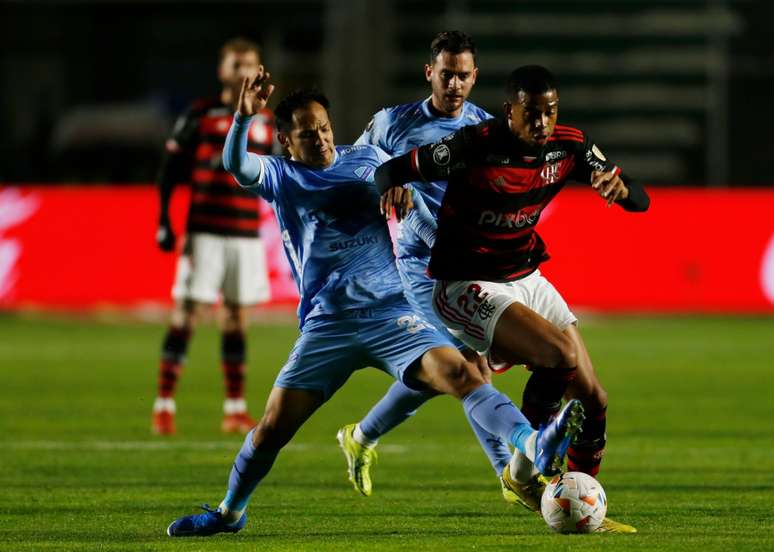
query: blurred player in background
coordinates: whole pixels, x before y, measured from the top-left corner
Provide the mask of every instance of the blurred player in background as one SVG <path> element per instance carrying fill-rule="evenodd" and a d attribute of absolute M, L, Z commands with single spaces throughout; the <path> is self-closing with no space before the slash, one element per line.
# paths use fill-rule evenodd
<path fill-rule="evenodd" d="M 556 124 L 559 107 L 559 94 L 554 76 L 542 66 L 523 66 L 512 72 L 507 85 L 508 94 L 504 104 L 505 120 L 491 120 L 463 128 L 437 142 L 419 147 L 380 166 L 375 177 L 386 210 L 390 211 L 392 199 L 412 192 L 401 187 L 411 181 L 449 179 L 439 214 L 437 235 L 432 250 L 428 273 L 437 280 L 433 293 L 433 309 L 449 330 L 471 348 L 506 364 L 527 364 L 532 372 L 525 390 L 522 409 L 534 426 L 546 423 L 559 410 L 564 394 L 581 400 L 588 414 L 581 433 L 568 450 L 568 469 L 596 475 L 605 445 L 607 396 L 597 376 L 577 326 L 577 319 L 554 287 L 540 274 L 539 265 L 549 259 L 545 245 L 534 229 L 543 210 L 569 180 L 590 184 L 609 205 L 615 202 L 628 211 L 646 211 L 650 200 L 641 185 L 621 173 L 582 130 Z M 502 478 L 533 509 L 538 511 L 544 484 L 530 462 L 517 452 Z M 601 531 L 635 533 L 634 528 L 605 518 Z"/>
<path fill-rule="evenodd" d="M 259 200 L 238 185 L 223 167 L 222 150 L 237 103 L 242 80 L 264 75 L 260 46 L 243 38 L 235 38 L 222 45 L 217 76 L 223 87 L 219 96 L 196 101 L 176 123 L 171 137 L 166 143 L 166 155 L 159 175 L 160 213 L 157 241 L 162 251 L 175 251 L 176 239 L 170 224 L 168 209 L 174 184 L 181 181 L 191 181 L 191 199 L 183 251 L 178 261 L 172 295 L 176 302 L 163 343 L 158 382 L 158 395 L 154 403 L 152 432 L 165 435 L 175 433 L 175 390 L 195 324 L 204 305 L 213 305 L 222 299 L 221 326 L 221 355 L 226 394 L 223 409 L 222 431 L 247 433 L 256 423 L 248 413 L 244 393 L 245 383 L 247 307 L 269 300 L 270 294 L 264 246 L 259 236 Z M 274 142 L 273 114 L 264 108 L 253 120 L 249 133 L 249 146 L 252 151 L 263 154 L 271 153 Z"/>
<path fill-rule="evenodd" d="M 431 97 L 419 101 L 387 108 L 376 113 L 356 143 L 376 145 L 392 156 L 403 154 L 419 146 L 436 141 L 462 127 L 477 124 L 493 116 L 467 99 L 477 79 L 476 47 L 471 37 L 460 31 L 444 31 L 435 36 L 430 46 L 430 60 L 423 70 L 431 88 Z M 359 423 L 346 425 L 339 430 L 337 438 L 348 461 L 350 479 L 357 490 L 368 497 L 373 490 L 369 469 L 375 458 L 375 446 L 379 438 L 414 414 L 419 406 L 431 398 L 433 394 L 410 389 L 397 380 L 384 396 Z M 460 349 L 466 349 L 465 345 L 448 333 L 432 309 L 432 292 L 434 281 L 426 274 L 430 256 L 430 247 L 410 219 L 400 224 L 397 242 L 397 266 L 411 305 Z M 498 478 L 511 458 L 511 453 L 507 445 L 469 419 L 470 423 Z M 445 180 L 423 184 L 415 188 L 435 220 L 446 188 Z M 517 500 L 512 492 L 503 485 L 504 497 L 511 502 Z"/>

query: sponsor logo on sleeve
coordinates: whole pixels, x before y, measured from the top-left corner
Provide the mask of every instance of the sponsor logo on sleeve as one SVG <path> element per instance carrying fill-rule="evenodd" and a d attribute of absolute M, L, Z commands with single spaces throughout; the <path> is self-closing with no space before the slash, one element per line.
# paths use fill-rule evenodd
<path fill-rule="evenodd" d="M 449 164 L 451 156 L 450 153 L 450 149 L 445 144 L 441 144 L 433 147 L 433 160 L 437 166 L 445 166 Z"/>
<path fill-rule="evenodd" d="M 592 150 L 588 150 L 585 155 L 585 160 L 587 164 L 595 170 L 600 171 L 604 171 L 606 167 L 606 163 L 595 156 Z"/>

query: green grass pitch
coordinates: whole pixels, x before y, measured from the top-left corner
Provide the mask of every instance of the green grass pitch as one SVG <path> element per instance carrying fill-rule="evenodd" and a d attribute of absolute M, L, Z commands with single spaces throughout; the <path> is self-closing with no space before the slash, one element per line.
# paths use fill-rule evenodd
<path fill-rule="evenodd" d="M 178 394 L 178 435 L 171 439 L 150 436 L 149 425 L 163 325 L 126 322 L 106 324 L 58 317 L 0 316 L 0 550 L 149 550 L 293 550 L 603 550 L 773 550 L 774 541 L 774 318 L 592 318 L 583 322 L 582 331 L 610 399 L 607 453 L 600 478 L 608 493 L 610 516 L 638 526 L 638 535 L 554 536 L 537 516 L 503 502 L 497 482 L 454 400 L 445 397 L 432 400 L 410 421 L 382 440 L 379 462 L 374 469 L 375 492 L 369 499 L 356 494 L 345 477 L 345 463 L 334 439 L 338 426 L 358 420 L 386 389 L 392 380 L 375 369 L 361 371 L 301 430 L 252 498 L 247 528 L 240 533 L 204 539 L 169 539 L 164 529 L 175 517 L 194 512 L 199 503 L 217 504 L 224 492 L 230 465 L 242 439 L 219 434 L 222 393 L 217 334 L 211 326 L 202 327 L 194 337 Z M 291 324 L 254 326 L 249 334 L 249 402 L 257 415 L 297 333 Z M 518 401 L 527 374 L 516 370 L 495 378 L 495 384 Z"/>

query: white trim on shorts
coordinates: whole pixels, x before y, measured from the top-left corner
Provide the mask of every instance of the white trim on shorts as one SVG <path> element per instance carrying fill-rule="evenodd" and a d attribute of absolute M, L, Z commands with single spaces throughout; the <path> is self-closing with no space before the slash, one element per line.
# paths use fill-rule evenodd
<path fill-rule="evenodd" d="M 536 270 L 524 278 L 510 282 L 462 281 L 436 281 L 433 292 L 433 309 L 452 334 L 473 349 L 483 354 L 488 352 L 493 341 L 495 328 L 499 319 L 509 306 L 517 302 L 524 305 L 543 317 L 563 331 L 578 320 L 553 285 Z M 472 312 L 463 310 L 465 305 L 471 304 L 470 285 L 477 285 L 486 296 L 475 307 Z M 465 303 L 459 304 L 462 296 L 468 297 Z M 492 311 L 481 310 L 493 307 Z"/>

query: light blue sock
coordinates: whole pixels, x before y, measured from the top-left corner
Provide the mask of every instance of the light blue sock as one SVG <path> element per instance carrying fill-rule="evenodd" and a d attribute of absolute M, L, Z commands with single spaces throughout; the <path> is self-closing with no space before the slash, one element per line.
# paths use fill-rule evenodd
<path fill-rule="evenodd" d="M 501 475 L 504 468 L 509 462 L 512 456 L 510 449 L 501 438 L 487 431 L 474 420 L 469 411 L 465 408 L 465 414 L 472 429 L 478 440 L 481 447 L 487 456 L 497 476 Z"/>
<path fill-rule="evenodd" d="M 418 407 L 437 394 L 429 391 L 418 391 L 411 389 L 401 382 L 396 381 L 382 398 L 367 414 L 359 423 L 360 430 L 370 441 L 375 441 L 388 432 L 415 414 Z"/>
<path fill-rule="evenodd" d="M 506 395 L 499 392 L 490 384 L 483 384 L 463 398 L 463 407 L 468 417 L 473 419 L 481 427 L 490 433 L 500 437 L 504 441 L 509 443 L 526 454 L 525 441 L 534 432 L 528 420 Z"/>
<path fill-rule="evenodd" d="M 230 512 L 240 512 L 245 510 L 251 495 L 258 484 L 270 470 L 276 458 L 279 451 L 263 452 L 257 451 L 253 445 L 254 428 L 246 436 L 242 446 L 234 461 L 229 478 L 228 491 L 222 503 Z"/>

